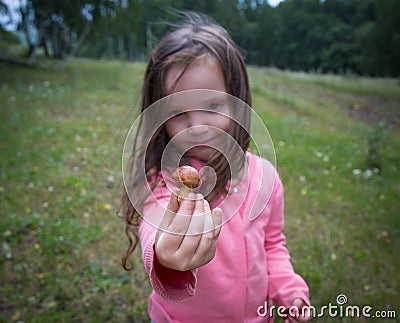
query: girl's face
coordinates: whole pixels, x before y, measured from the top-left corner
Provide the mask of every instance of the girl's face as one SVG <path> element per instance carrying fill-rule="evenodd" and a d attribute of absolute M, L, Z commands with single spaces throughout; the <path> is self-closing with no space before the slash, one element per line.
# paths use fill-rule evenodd
<path fill-rule="evenodd" d="M 186 151 L 186 155 L 201 160 L 206 161 L 223 143 L 224 138 L 223 134 L 228 134 L 231 127 L 229 98 L 221 92 L 227 93 L 223 76 L 217 63 L 212 57 L 206 57 L 205 58 L 191 65 L 185 71 L 185 66 L 178 64 L 173 65 L 167 74 L 166 83 L 167 95 L 173 94 L 184 91 L 201 89 L 215 91 L 198 91 L 186 92 L 172 96 L 171 102 L 168 106 L 168 113 L 172 116 L 165 124 L 167 133 L 177 147 L 182 151 Z"/>

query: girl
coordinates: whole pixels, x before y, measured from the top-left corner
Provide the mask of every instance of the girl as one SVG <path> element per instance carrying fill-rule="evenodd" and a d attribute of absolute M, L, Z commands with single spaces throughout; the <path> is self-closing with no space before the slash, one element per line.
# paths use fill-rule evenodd
<path fill-rule="evenodd" d="M 142 92 L 142 111 L 139 124 L 134 133 L 132 152 L 124 171 L 125 188 L 121 206 L 130 245 L 123 258 L 123 267 L 129 270 L 128 259 L 140 239 L 144 264 L 149 275 L 153 290 L 149 300 L 149 315 L 154 322 L 259 322 L 272 321 L 271 301 L 280 306 L 278 314 L 293 321 L 306 321 L 310 318 L 302 314 L 302 308 L 309 305 L 308 288 L 304 280 L 293 271 L 283 233 L 283 188 L 275 169 L 269 162 L 248 152 L 251 97 L 245 63 L 238 49 L 223 28 L 207 18 L 191 14 L 185 23 L 165 36 L 154 49 L 147 67 Z M 171 180 L 172 166 L 178 164 L 188 164 L 204 171 L 203 182 L 198 190 L 187 195 L 179 202 Z M 215 179 L 213 185 L 205 183 L 207 176 Z"/>

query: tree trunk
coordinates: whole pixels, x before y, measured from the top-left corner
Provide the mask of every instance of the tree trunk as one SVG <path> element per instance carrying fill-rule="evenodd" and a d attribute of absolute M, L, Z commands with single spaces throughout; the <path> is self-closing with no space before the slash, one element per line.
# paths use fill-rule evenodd
<path fill-rule="evenodd" d="M 42 39 L 40 45 L 43 48 L 46 58 L 49 58 L 50 57 L 49 50 L 47 42 L 47 38 L 43 33 Z"/>
<path fill-rule="evenodd" d="M 28 65 L 32 65 L 36 59 L 37 47 L 38 47 L 36 43 L 35 45 L 30 46 L 28 59 L 27 63 Z"/>
<path fill-rule="evenodd" d="M 89 34 L 91 27 L 92 23 L 89 21 L 88 20 L 76 44 L 72 44 L 72 46 L 71 50 L 68 55 L 68 59 L 69 59 L 75 56 L 78 49 L 82 46 L 86 39 Z"/>
<path fill-rule="evenodd" d="M 59 56 L 59 43 L 57 34 L 58 34 L 59 27 L 58 23 L 53 21 L 52 25 L 51 34 L 51 47 L 52 45 L 53 58 L 58 58 Z"/>
<path fill-rule="evenodd" d="M 36 59 L 37 55 L 37 50 L 40 46 L 41 48 L 44 41 L 44 27 L 41 23 L 38 28 L 38 35 L 36 43 L 31 42 L 33 43 L 30 46 L 29 51 L 28 62 L 27 60 L 28 65 L 32 65 Z"/>
<path fill-rule="evenodd" d="M 118 55 L 119 59 L 124 59 L 125 55 L 124 48 L 125 47 L 124 44 L 124 37 L 121 35 L 119 35 L 118 40 Z"/>
<path fill-rule="evenodd" d="M 128 59 L 129 61 L 133 61 L 134 59 L 134 44 L 131 35 L 128 35 L 127 39 L 127 43 Z"/>
<path fill-rule="evenodd" d="M 21 11 L 21 21 L 22 19 L 21 25 L 21 29 L 24 35 L 29 48 L 28 51 L 27 55 L 28 59 L 28 62 L 32 60 L 36 55 L 36 47 L 33 41 L 32 40 L 30 33 L 28 18 L 29 13 L 25 12 L 26 11 Z M 21 1 L 20 2 L 20 6 L 22 6 Z"/>
<path fill-rule="evenodd" d="M 27 57 L 29 58 L 34 55 L 36 50 L 36 46 L 33 44 L 29 43 L 28 46 L 29 44 L 28 54 L 27 52 Z"/>
<path fill-rule="evenodd" d="M 146 44 L 147 50 L 150 54 L 152 47 L 152 32 L 150 23 L 147 23 L 146 26 Z"/>
<path fill-rule="evenodd" d="M 109 50 L 109 54 L 111 59 L 115 59 L 115 55 L 113 45 L 113 37 L 110 35 L 108 35 L 107 38 L 107 42 Z"/>

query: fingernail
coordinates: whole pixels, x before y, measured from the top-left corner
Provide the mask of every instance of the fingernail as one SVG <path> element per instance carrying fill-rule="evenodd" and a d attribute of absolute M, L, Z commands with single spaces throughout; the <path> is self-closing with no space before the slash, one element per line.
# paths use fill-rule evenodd
<path fill-rule="evenodd" d="M 222 215 L 222 210 L 219 208 L 215 208 L 214 211 L 215 215 L 220 216 Z"/>

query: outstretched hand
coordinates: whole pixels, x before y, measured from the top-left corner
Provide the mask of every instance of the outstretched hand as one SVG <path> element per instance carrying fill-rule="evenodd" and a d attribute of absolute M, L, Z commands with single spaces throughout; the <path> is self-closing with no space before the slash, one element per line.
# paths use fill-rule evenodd
<path fill-rule="evenodd" d="M 309 311 L 305 311 L 303 308 L 306 306 L 305 302 L 301 299 L 299 298 L 297 298 L 293 300 L 292 305 L 291 303 L 292 308 L 297 308 L 297 313 L 291 317 L 289 317 L 288 322 L 292 323 L 297 322 L 308 322 L 311 318 Z"/>
<path fill-rule="evenodd" d="M 179 205 L 176 194 L 172 194 L 169 204 L 156 234 L 155 243 L 155 252 L 158 260 L 163 266 L 181 271 L 191 270 L 203 266 L 212 260 L 215 254 L 217 243 L 221 228 L 222 220 L 222 211 L 218 208 L 211 211 L 209 204 L 201 194 L 190 193 Z"/>

